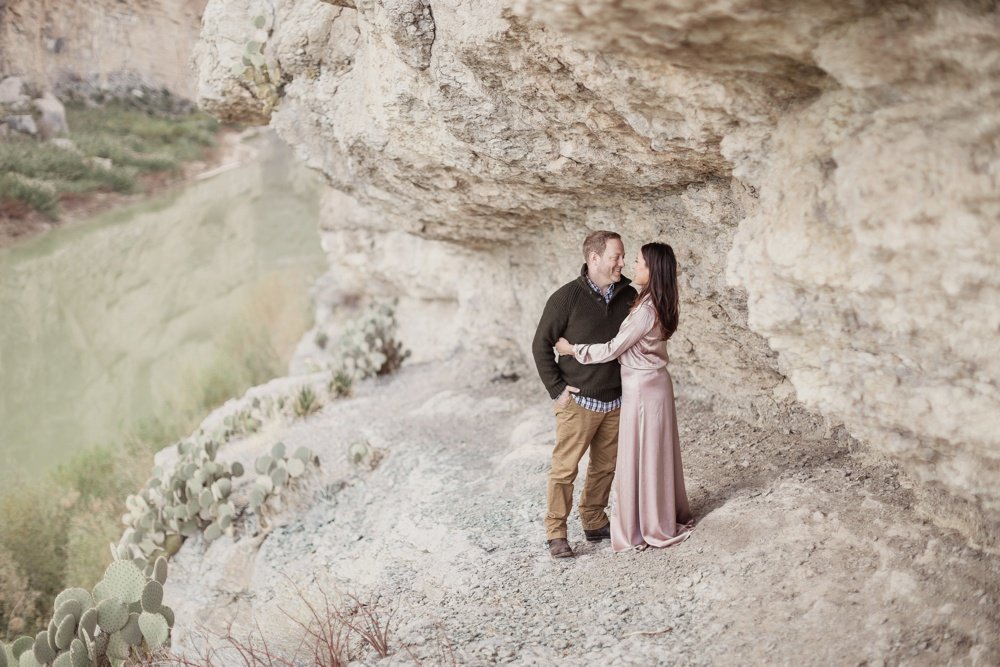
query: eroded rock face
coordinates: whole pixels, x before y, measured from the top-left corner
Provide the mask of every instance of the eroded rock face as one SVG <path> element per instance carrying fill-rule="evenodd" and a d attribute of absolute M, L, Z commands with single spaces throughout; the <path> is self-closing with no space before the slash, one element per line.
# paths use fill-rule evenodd
<path fill-rule="evenodd" d="M 165 88 L 175 95 L 189 99 L 195 96 L 190 58 L 198 33 L 201 15 L 207 0 L 173 0 L 169 2 L 148 0 L 77 0 L 69 3 L 56 0 L 8 0 L 0 4 L 0 74 L 14 74 L 22 76 L 40 90 L 52 90 L 61 96 L 72 94 L 88 96 L 101 92 L 127 96 L 134 90 Z"/>
<path fill-rule="evenodd" d="M 904 465 L 930 495 L 946 491 L 946 515 L 977 542 L 996 545 L 1000 498 L 995 482 L 1000 472 L 1000 336 L 1000 18 L 988 3 L 801 3 L 790 13 L 786 3 L 766 0 L 579 2 L 339 1 L 211 0 L 198 57 L 202 104 L 221 116 L 270 123 L 340 192 L 328 198 L 325 241 L 334 269 L 332 295 L 369 291 L 402 297 L 400 319 L 418 358 L 436 358 L 459 346 L 490 350 L 499 367 L 521 365 L 546 294 L 573 276 L 581 263 L 578 246 L 590 229 L 611 228 L 623 233 L 629 252 L 651 238 L 671 242 L 682 265 L 682 326 L 671 346 L 675 374 L 690 392 L 713 397 L 718 405 L 771 420 L 804 404 Z M 261 36 L 269 81 L 233 73 L 245 43 Z M 267 17 L 263 36 L 252 31 L 255 16 Z"/>

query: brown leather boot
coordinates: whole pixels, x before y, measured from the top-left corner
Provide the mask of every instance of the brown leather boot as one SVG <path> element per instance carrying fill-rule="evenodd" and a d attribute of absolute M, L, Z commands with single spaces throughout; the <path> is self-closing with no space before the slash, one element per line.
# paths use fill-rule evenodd
<path fill-rule="evenodd" d="M 556 538 L 547 541 L 551 558 L 561 558 L 574 557 L 575 555 L 566 538 Z"/>
<path fill-rule="evenodd" d="M 587 541 L 594 542 L 598 542 L 611 537 L 610 522 L 603 527 L 593 530 L 584 530 Z"/>

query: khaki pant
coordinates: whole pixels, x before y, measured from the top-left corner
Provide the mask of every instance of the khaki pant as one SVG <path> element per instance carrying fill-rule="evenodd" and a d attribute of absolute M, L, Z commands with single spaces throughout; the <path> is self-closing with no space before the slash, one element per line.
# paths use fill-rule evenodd
<path fill-rule="evenodd" d="M 608 525 L 609 520 L 605 512 L 615 471 L 617 452 L 620 408 L 604 414 L 582 408 L 571 397 L 565 407 L 555 406 L 557 425 L 555 446 L 548 483 L 548 510 L 545 521 L 547 539 L 567 538 L 567 521 L 573 502 L 573 484 L 577 475 L 579 463 L 586 451 L 590 450 L 589 466 L 580 499 L 579 512 L 584 530 L 596 530 Z"/>

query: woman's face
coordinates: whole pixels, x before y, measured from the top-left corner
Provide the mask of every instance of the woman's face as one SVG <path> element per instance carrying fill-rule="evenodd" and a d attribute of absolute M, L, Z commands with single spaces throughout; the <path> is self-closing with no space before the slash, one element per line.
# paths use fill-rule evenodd
<path fill-rule="evenodd" d="M 633 281 L 636 285 L 643 286 L 649 283 L 649 271 L 642 252 L 640 250 L 637 254 L 634 266 L 633 276 L 634 275 Z"/>

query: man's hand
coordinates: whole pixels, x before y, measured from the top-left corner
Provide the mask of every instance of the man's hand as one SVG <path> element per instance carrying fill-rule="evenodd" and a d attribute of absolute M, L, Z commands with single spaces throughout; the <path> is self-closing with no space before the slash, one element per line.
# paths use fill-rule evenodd
<path fill-rule="evenodd" d="M 580 392 L 579 388 L 567 385 L 562 392 L 555 402 L 560 407 L 565 407 L 571 399 L 570 394 Z"/>

